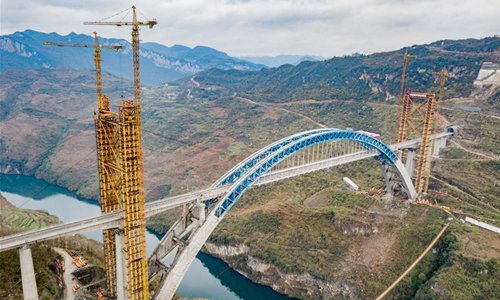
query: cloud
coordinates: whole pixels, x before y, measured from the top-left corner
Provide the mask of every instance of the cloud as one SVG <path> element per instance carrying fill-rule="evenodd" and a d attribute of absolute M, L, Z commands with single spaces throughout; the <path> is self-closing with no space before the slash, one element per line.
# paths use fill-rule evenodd
<path fill-rule="evenodd" d="M 167 45 L 182 44 L 190 46 L 201 45 L 210 46 L 235 55 L 311 54 L 329 56 L 362 52 L 367 53 L 394 49 L 409 45 L 430 42 L 434 40 L 489 36 L 500 33 L 500 1 L 493 0 L 338 0 L 171 0 L 144 0 L 136 4 L 141 11 L 140 18 L 149 17 L 158 19 L 158 26 L 153 29 L 144 28 L 141 32 L 141 40 L 156 41 Z M 95 0 L 80 1 L 68 0 L 37 0 L 7 1 L 1 3 L 1 31 L 5 34 L 28 28 L 43 31 L 65 33 L 73 32 L 88 33 L 97 30 L 104 37 L 129 38 L 129 28 L 99 27 L 89 27 L 82 25 L 83 21 L 102 19 L 131 6 L 132 2 L 116 0 L 101 1 Z"/>

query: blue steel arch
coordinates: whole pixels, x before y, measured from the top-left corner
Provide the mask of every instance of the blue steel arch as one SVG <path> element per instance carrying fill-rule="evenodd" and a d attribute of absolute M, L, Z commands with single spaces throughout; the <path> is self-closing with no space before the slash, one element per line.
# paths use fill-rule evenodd
<path fill-rule="evenodd" d="M 218 185 L 233 184 L 233 186 L 222 200 L 215 210 L 215 215 L 221 218 L 258 179 L 286 158 L 314 145 L 330 141 L 347 140 L 354 141 L 359 143 L 369 150 L 376 149 L 380 154 L 378 158 L 394 165 L 398 159 L 397 155 L 384 143 L 378 139 L 372 137 L 361 133 L 348 130 L 325 129 L 321 129 L 293 136 L 287 139 L 284 139 L 268 147 L 251 157 L 217 181 Z"/>
<path fill-rule="evenodd" d="M 281 148 L 295 141 L 308 136 L 322 132 L 330 131 L 333 129 L 317 129 L 308 131 L 296 134 L 278 141 L 266 147 L 245 160 L 233 168 L 212 185 L 212 187 L 220 186 L 235 183 L 233 182 L 239 178 L 260 161 Z"/>

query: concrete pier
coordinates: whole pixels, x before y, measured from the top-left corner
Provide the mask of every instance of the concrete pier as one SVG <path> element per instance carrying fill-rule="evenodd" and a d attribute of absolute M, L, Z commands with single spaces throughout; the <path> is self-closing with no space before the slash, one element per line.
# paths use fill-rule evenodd
<path fill-rule="evenodd" d="M 385 163 L 381 163 L 381 167 L 384 178 L 386 188 L 387 196 L 391 196 L 391 200 L 394 195 L 394 188 L 393 178 L 394 174 L 390 171 L 390 166 Z"/>
<path fill-rule="evenodd" d="M 433 156 L 435 158 L 439 158 L 439 156 L 440 150 L 446 147 L 446 143 L 447 139 L 445 136 L 444 138 L 440 138 L 435 140 L 435 144 Z"/>
<path fill-rule="evenodd" d="M 117 300 L 126 300 L 127 298 L 126 285 L 125 287 L 126 280 L 125 257 L 123 251 L 124 247 L 123 232 L 119 230 L 115 230 L 115 237 L 116 251 L 115 255 L 116 259 L 116 274 L 117 296 Z"/>
<path fill-rule="evenodd" d="M 37 287 L 34 269 L 32 257 L 31 249 L 27 244 L 19 249 L 20 263 L 22 280 L 22 284 L 23 294 L 24 300 L 38 300 Z"/>
<path fill-rule="evenodd" d="M 406 161 L 405 163 L 405 167 L 411 179 L 413 176 L 415 165 L 416 148 L 408 148 L 407 153 Z"/>

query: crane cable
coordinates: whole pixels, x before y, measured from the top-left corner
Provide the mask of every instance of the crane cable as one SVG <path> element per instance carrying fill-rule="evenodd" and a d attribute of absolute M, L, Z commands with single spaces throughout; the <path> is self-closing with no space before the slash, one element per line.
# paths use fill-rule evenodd
<path fill-rule="evenodd" d="M 121 100 L 123 100 L 124 96 L 123 71 L 122 63 L 122 59 L 123 51 L 119 53 L 118 52 L 119 62 L 119 69 L 120 87 Z M 120 27 L 116 27 L 117 32 L 117 36 L 119 36 L 119 38 L 123 40 Z M 123 46 L 125 46 L 124 44 Z"/>
<path fill-rule="evenodd" d="M 399 277 L 382 293 L 375 299 L 378 300 L 382 300 L 400 281 L 415 267 L 432 248 L 444 233 L 451 223 L 449 222 L 445 224 L 445 225 L 439 233 L 432 241 L 426 249 L 422 253 L 412 264 L 407 270 Z"/>
<path fill-rule="evenodd" d="M 130 11 L 132 9 L 129 7 L 117 13 L 105 18 L 99 20 L 96 22 L 100 22 L 110 19 L 123 13 L 126 11 Z"/>

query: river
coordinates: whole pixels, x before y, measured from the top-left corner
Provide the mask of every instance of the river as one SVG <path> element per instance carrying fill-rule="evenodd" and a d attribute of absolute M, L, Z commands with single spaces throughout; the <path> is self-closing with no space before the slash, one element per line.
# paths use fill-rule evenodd
<path fill-rule="evenodd" d="M 275 292 L 270 288 L 253 282 L 231 269 L 224 261 L 207 254 L 199 253 L 189 269 L 177 291 L 180 296 L 192 298 L 201 298 L 223 300 L 252 299 L 286 300 L 292 299 Z M 100 209 L 97 202 L 79 197 L 66 189 L 29 176 L 0 174 L 0 191 L 7 200 L 17 207 L 44 210 L 58 217 L 62 222 L 66 222 L 99 215 Z M 148 253 L 151 253 L 159 240 L 156 235 L 148 231 L 146 235 Z M 85 236 L 102 242 L 101 232 L 88 232 Z"/>

